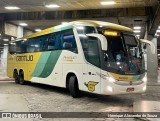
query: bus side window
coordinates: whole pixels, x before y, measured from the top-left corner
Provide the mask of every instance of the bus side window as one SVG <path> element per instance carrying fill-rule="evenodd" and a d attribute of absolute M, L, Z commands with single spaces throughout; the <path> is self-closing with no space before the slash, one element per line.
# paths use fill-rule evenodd
<path fill-rule="evenodd" d="M 43 37 L 43 51 L 49 50 L 48 49 L 48 35 L 47 35 Z"/>
<path fill-rule="evenodd" d="M 14 42 L 15 43 L 11 43 L 9 46 L 9 53 L 11 54 L 15 54 L 16 52 L 16 43 Z"/>
<path fill-rule="evenodd" d="M 27 52 L 31 53 L 32 51 L 33 53 L 35 49 L 34 44 L 34 40 L 32 39 L 28 39 L 28 41 Z"/>
<path fill-rule="evenodd" d="M 57 50 L 59 45 L 58 42 L 58 41 L 55 34 L 50 34 L 48 38 L 48 50 Z"/>
<path fill-rule="evenodd" d="M 16 44 L 16 53 L 21 53 L 21 41 L 17 41 Z"/>
<path fill-rule="evenodd" d="M 68 30 L 67 30 L 63 32 L 62 33 L 61 46 L 62 49 L 71 51 L 75 53 L 79 53 L 77 51 L 77 47 L 75 39 L 74 34 L 72 29 Z"/>

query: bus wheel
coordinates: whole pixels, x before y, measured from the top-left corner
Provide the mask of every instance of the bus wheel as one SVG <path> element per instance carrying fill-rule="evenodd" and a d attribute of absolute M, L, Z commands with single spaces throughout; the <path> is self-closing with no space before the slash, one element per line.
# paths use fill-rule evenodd
<path fill-rule="evenodd" d="M 19 84 L 19 79 L 18 72 L 16 71 L 14 71 L 13 76 L 14 80 L 15 78 L 15 83 L 18 84 Z"/>
<path fill-rule="evenodd" d="M 75 98 L 79 96 L 80 90 L 79 92 L 78 82 L 76 76 L 72 75 L 69 79 L 69 88 L 68 86 L 69 90 L 69 91 L 73 98 L 74 97 Z"/>
<path fill-rule="evenodd" d="M 23 71 L 20 71 L 19 76 L 19 82 L 22 86 L 23 85 L 25 84 L 24 75 Z"/>

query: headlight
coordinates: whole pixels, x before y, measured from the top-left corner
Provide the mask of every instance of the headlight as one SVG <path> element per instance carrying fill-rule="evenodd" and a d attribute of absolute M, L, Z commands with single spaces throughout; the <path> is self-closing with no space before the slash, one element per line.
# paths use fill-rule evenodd
<path fill-rule="evenodd" d="M 115 78 L 109 77 L 109 82 L 113 83 L 114 82 L 117 80 L 113 79 Z"/>
<path fill-rule="evenodd" d="M 147 82 L 147 76 L 145 76 L 142 80 L 143 82 Z"/>

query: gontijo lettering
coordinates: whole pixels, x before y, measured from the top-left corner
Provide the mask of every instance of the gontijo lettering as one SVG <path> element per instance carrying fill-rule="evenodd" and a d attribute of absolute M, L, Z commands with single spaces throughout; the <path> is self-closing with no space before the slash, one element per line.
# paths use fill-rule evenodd
<path fill-rule="evenodd" d="M 33 55 L 27 55 L 29 56 L 25 55 L 23 56 L 18 56 L 16 57 L 16 61 L 33 61 Z"/>

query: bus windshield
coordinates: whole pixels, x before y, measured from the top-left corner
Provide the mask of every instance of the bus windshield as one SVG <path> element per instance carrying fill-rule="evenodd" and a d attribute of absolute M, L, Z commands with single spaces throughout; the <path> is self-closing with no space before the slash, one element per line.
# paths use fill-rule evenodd
<path fill-rule="evenodd" d="M 77 27 L 77 31 L 81 42 L 85 58 L 88 62 L 106 71 L 118 74 L 127 75 L 139 75 L 144 73 L 145 72 L 144 61 L 143 53 L 141 48 L 141 44 L 137 38 L 131 33 L 122 32 L 114 31 L 109 31 L 102 29 L 97 28 L 97 31 L 95 27 L 84 26 L 86 27 Z M 85 36 L 89 33 L 97 33 L 102 34 L 106 37 L 108 45 L 108 47 L 107 51 L 103 51 L 99 48 L 97 47 L 100 45 L 98 39 Z M 103 57 L 99 55 L 104 55 Z"/>
<path fill-rule="evenodd" d="M 105 56 L 105 65 L 108 71 L 115 72 L 113 73 L 126 74 L 139 74 L 144 73 L 145 69 L 144 66 L 144 62 L 143 53 L 142 51 L 140 42 L 136 39 L 134 35 L 130 34 L 122 33 L 122 32 L 118 34 L 113 34 L 113 33 L 109 35 L 104 34 L 107 40 L 108 44 L 108 48 L 107 52 L 104 52 Z"/>

